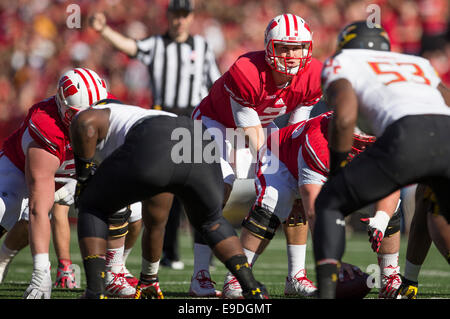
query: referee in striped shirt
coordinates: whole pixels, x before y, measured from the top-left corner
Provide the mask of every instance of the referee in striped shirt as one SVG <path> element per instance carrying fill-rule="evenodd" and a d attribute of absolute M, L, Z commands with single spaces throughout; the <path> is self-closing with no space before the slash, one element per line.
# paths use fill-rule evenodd
<path fill-rule="evenodd" d="M 191 35 L 189 30 L 194 18 L 193 7 L 191 0 L 170 0 L 167 12 L 168 30 L 164 35 L 153 35 L 142 40 L 136 40 L 125 36 L 107 26 L 105 14 L 101 13 L 95 14 L 91 19 L 91 26 L 116 48 L 131 57 L 138 59 L 148 67 L 150 78 L 150 86 L 153 97 L 153 108 L 160 109 L 182 115 L 190 116 L 192 111 L 208 93 L 212 85 L 221 75 L 216 63 L 214 54 L 211 48 L 203 37 L 199 35 Z"/>
<path fill-rule="evenodd" d="M 147 66 L 150 77 L 150 87 L 153 98 L 153 108 L 171 112 L 180 115 L 190 116 L 193 110 L 208 93 L 212 85 L 221 75 L 216 63 L 214 55 L 211 48 L 203 37 L 199 35 L 191 35 L 189 30 L 194 18 L 193 7 L 191 0 L 170 0 L 167 11 L 168 29 L 164 35 L 154 35 L 142 40 L 136 40 L 125 36 L 109 27 L 104 13 L 95 13 L 90 20 L 91 26 L 116 48 L 131 57 L 138 59 Z M 178 243 L 178 230 L 183 207 L 178 199 L 174 197 L 174 201 L 166 228 L 166 234 L 164 240 L 164 257 L 160 264 L 176 269 L 184 269 L 184 264 L 179 260 Z M 130 242 L 134 243 L 139 233 L 130 228 L 130 234 L 134 234 Z"/>

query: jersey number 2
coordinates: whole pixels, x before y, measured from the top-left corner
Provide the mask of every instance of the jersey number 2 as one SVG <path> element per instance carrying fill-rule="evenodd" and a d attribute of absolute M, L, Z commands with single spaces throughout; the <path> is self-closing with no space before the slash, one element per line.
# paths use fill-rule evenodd
<path fill-rule="evenodd" d="M 394 63 L 388 62 L 367 62 L 370 66 L 377 75 L 391 75 L 395 77 L 388 82 L 384 82 L 385 85 L 389 85 L 393 83 L 400 82 L 404 82 L 409 80 L 413 82 L 421 84 L 430 85 L 431 83 L 429 79 L 425 76 L 424 72 L 420 66 L 414 63 L 406 62 L 398 62 Z M 412 78 L 408 79 L 408 75 L 412 75 L 421 78 L 421 80 L 417 81 Z M 409 67 L 407 70 L 405 66 Z"/>

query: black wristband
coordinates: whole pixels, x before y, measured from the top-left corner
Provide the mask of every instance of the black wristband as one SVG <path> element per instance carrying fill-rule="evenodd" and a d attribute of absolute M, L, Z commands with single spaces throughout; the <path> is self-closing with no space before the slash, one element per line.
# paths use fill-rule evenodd
<path fill-rule="evenodd" d="M 86 159 L 74 155 L 75 163 L 76 177 L 78 181 L 83 183 L 83 182 L 87 181 L 92 174 L 91 173 L 94 166 L 94 163 L 92 158 L 90 159 Z"/>
<path fill-rule="evenodd" d="M 334 175 L 340 168 L 344 167 L 347 163 L 347 159 L 349 152 L 342 152 L 336 151 L 330 148 L 329 150 L 330 152 L 330 175 Z"/>

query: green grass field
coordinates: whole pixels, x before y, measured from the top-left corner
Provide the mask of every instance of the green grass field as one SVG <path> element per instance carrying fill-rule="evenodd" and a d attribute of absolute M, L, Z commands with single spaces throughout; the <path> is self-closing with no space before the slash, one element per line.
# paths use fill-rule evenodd
<path fill-rule="evenodd" d="M 272 298 L 276 299 L 283 298 L 284 282 L 287 272 L 287 261 L 284 235 L 279 231 L 266 251 L 258 260 L 254 268 L 255 277 L 266 285 Z M 433 245 L 422 268 L 419 280 L 419 298 L 425 299 L 436 298 L 450 298 L 450 271 L 449 266 Z M 180 241 L 181 256 L 186 266 L 184 270 L 172 270 L 165 267 L 160 267 L 160 283 L 166 299 L 188 298 L 188 291 L 193 267 L 192 238 L 188 232 L 182 231 Z M 0 286 L 0 299 L 16 299 L 21 298 L 23 293 L 26 288 L 31 277 L 32 265 L 30 251 L 26 248 L 18 254 L 11 264 L 6 279 Z M 369 265 L 376 264 L 376 256 L 370 249 L 367 237 L 364 233 L 353 233 L 347 240 L 346 252 L 343 261 L 354 264 L 370 274 L 374 272 L 367 269 Z M 52 299 L 77 299 L 81 294 L 85 284 L 83 270 L 79 251 L 76 240 L 76 232 L 73 228 L 72 239 L 72 259 L 74 263 L 80 266 L 82 288 L 73 290 L 61 289 L 54 289 L 52 293 Z M 139 274 L 140 268 L 140 243 L 138 242 L 128 259 L 127 266 L 132 273 Z M 221 290 L 226 269 L 218 260 L 214 260 L 215 269 L 211 271 L 212 279 L 217 282 L 216 288 Z M 313 263 L 312 243 L 309 242 L 307 252 L 307 268 L 310 280 L 316 281 Z M 406 244 L 406 238 L 402 238 L 400 257 L 400 265 L 403 270 L 405 260 Z M 56 257 L 51 246 L 52 278 L 56 278 Z M 366 298 L 377 298 L 377 289 L 373 288 Z"/>

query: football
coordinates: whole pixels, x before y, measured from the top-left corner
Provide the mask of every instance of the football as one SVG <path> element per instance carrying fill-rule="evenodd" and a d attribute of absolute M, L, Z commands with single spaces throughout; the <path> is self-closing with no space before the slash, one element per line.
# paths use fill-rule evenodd
<path fill-rule="evenodd" d="M 363 272 L 362 275 L 354 271 L 355 278 L 351 280 L 348 274 L 345 271 L 343 281 L 338 280 L 336 288 L 336 299 L 362 299 L 369 293 L 371 289 L 368 285 L 367 282 L 369 275 Z"/>

